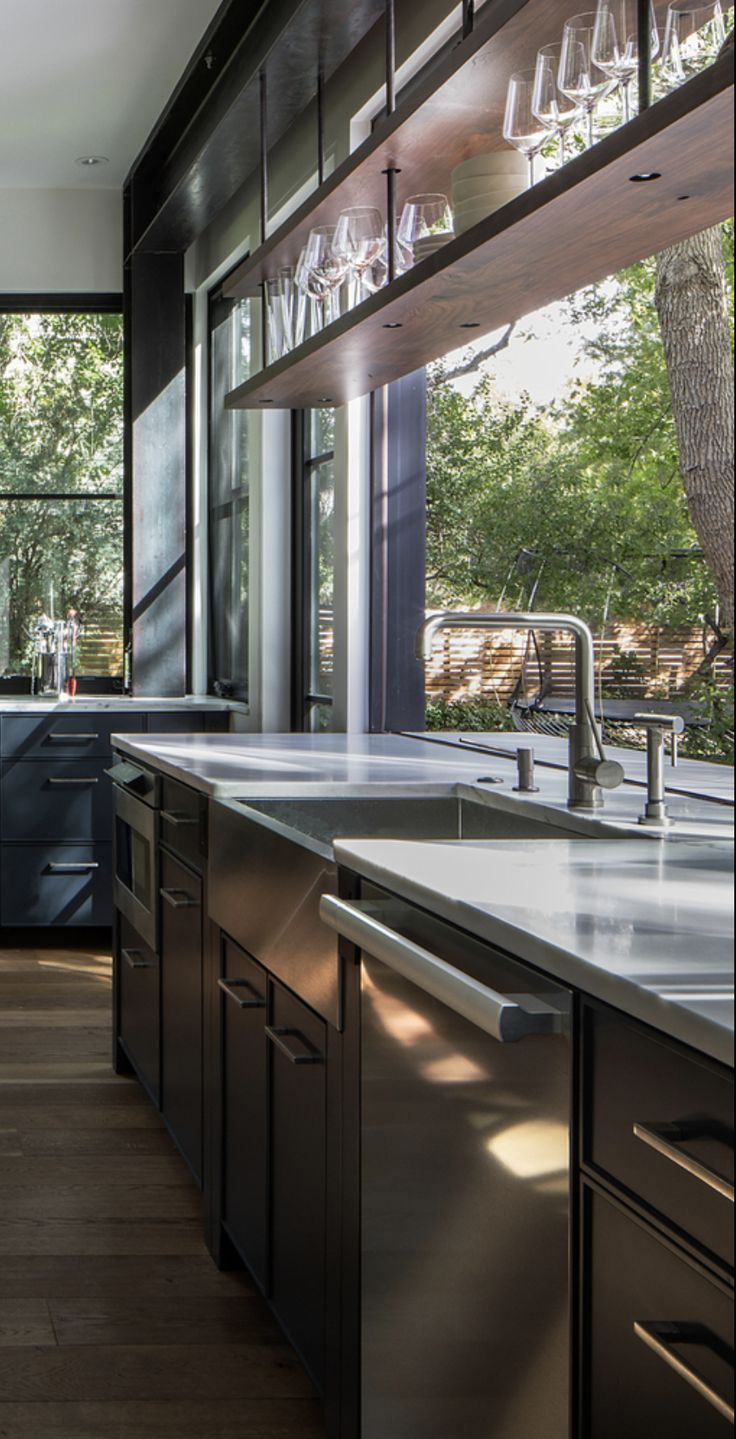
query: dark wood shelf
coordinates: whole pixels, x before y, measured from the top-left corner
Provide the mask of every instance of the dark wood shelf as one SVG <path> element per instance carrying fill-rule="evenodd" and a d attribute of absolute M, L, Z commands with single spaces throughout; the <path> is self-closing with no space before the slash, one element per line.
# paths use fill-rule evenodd
<path fill-rule="evenodd" d="M 509 152 L 502 133 L 508 78 L 514 71 L 531 64 L 539 46 L 559 39 L 570 10 L 569 0 L 496 0 L 479 12 L 472 35 L 449 44 L 424 70 L 394 113 L 378 119 L 371 136 L 360 145 L 287 220 L 232 273 L 225 294 L 232 299 L 258 296 L 262 282 L 276 274 L 281 267 L 295 265 L 312 228 L 335 222 L 342 209 L 354 205 L 373 205 L 386 212 L 386 169 L 397 168 L 399 202 L 412 193 L 450 193 L 452 171 L 462 160 L 493 150 Z M 654 0 L 657 11 L 665 12 L 668 0 Z"/>
<path fill-rule="evenodd" d="M 487 333 L 566 296 L 733 214 L 733 58 L 726 54 L 710 68 L 446 246 L 291 353 L 230 393 L 226 401 L 229 408 L 296 408 L 343 404 L 443 356 L 477 334 Z M 661 177 L 645 183 L 632 183 L 631 176 L 655 172 Z"/>

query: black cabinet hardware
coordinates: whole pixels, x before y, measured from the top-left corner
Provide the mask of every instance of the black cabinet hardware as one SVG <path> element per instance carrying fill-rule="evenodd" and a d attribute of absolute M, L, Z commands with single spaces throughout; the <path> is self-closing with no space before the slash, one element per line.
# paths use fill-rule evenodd
<path fill-rule="evenodd" d="M 49 786 L 86 786 L 95 785 L 99 783 L 98 777 L 91 776 L 67 777 L 52 777 L 48 779 Z"/>
<path fill-rule="evenodd" d="M 143 969 L 151 967 L 151 963 L 145 957 L 141 950 L 122 948 L 121 955 L 125 963 L 132 969 Z"/>
<path fill-rule="evenodd" d="M 733 1426 L 735 1417 L 733 1404 L 721 1396 L 714 1387 L 676 1352 L 675 1344 L 708 1344 L 708 1332 L 704 1327 L 687 1324 L 635 1321 L 633 1325 L 634 1335 L 677 1374 L 726 1420 Z"/>
<path fill-rule="evenodd" d="M 674 1124 L 643 1124 L 636 1121 L 633 1125 L 634 1136 L 669 1161 L 688 1173 L 732 1203 L 734 1203 L 734 1183 L 699 1161 L 680 1147 L 689 1138 L 697 1137 L 693 1132 L 692 1127 Z"/>
<path fill-rule="evenodd" d="M 323 1056 L 318 1052 L 312 1049 L 299 1031 L 281 1027 L 266 1026 L 266 1036 L 287 1058 L 293 1065 L 320 1064 L 324 1062 Z M 303 1047 L 297 1050 L 291 1047 L 286 1041 L 289 1037 L 296 1039 Z"/>
<path fill-rule="evenodd" d="M 100 866 L 98 862 L 83 862 L 49 862 L 46 873 L 63 874 L 71 875 L 76 874 L 81 874 L 98 870 Z"/>
<path fill-rule="evenodd" d="M 249 1009 L 266 1008 L 266 999 L 259 995 L 254 986 L 247 979 L 236 979 L 228 980 L 224 978 L 218 978 L 218 986 L 222 992 L 241 1009 Z"/>
<path fill-rule="evenodd" d="M 191 908 L 200 908 L 200 900 L 186 891 L 177 889 L 170 889 L 161 887 L 160 892 L 161 897 L 174 909 Z"/>
<path fill-rule="evenodd" d="M 180 812 L 161 810 L 161 818 L 163 822 L 176 826 L 193 826 L 199 824 L 199 816 Z"/>

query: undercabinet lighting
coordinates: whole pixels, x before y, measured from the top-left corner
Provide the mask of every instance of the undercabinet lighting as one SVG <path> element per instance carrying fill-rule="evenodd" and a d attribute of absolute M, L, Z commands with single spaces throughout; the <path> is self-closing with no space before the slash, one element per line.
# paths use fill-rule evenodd
<path fill-rule="evenodd" d="M 76 158 L 74 163 L 80 167 L 89 168 L 106 165 L 110 163 L 108 157 L 97 155 L 90 155 Z"/>
<path fill-rule="evenodd" d="M 386 322 L 383 327 L 388 330 L 393 330 L 398 329 L 403 327 L 402 322 Z"/>
<path fill-rule="evenodd" d="M 651 172 L 643 172 L 629 177 L 632 183 L 645 183 L 658 180 L 662 177 L 660 172 L 653 171 Z"/>
<path fill-rule="evenodd" d="M 461 329 L 471 329 L 480 328 L 480 322 L 463 322 L 460 326 Z"/>

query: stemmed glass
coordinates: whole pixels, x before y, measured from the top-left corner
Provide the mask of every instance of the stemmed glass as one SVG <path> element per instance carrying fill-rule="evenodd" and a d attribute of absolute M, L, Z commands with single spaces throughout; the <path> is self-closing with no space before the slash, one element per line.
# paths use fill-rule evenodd
<path fill-rule="evenodd" d="M 580 106 L 561 91 L 558 82 L 561 48 L 561 42 L 556 42 L 542 47 L 538 52 L 537 56 L 532 104 L 533 115 L 558 138 L 560 164 L 564 164 L 566 159 L 566 136 L 581 116 Z"/>
<path fill-rule="evenodd" d="M 639 66 L 638 0 L 598 0 L 591 50 L 592 59 L 597 68 L 620 86 L 622 95 L 624 118 L 625 123 L 631 119 L 631 87 Z M 653 4 L 650 3 L 650 58 L 654 58 L 659 52 L 659 38 Z"/>
<path fill-rule="evenodd" d="M 715 60 L 724 41 L 726 32 L 723 10 L 720 0 L 711 0 L 707 3 L 693 3 L 689 0 L 672 0 L 668 8 L 662 57 L 662 72 L 668 82 L 676 86 L 685 82 Z"/>
<path fill-rule="evenodd" d="M 336 230 L 335 226 L 320 226 L 311 231 L 307 244 L 305 259 L 305 284 L 307 294 L 321 305 L 323 322 L 327 326 L 337 317 L 335 311 L 335 300 L 337 293 L 345 278 L 348 268 L 347 261 L 335 253 L 334 244 Z"/>
<path fill-rule="evenodd" d="M 370 291 L 371 287 L 369 277 L 377 261 L 384 256 L 386 248 L 385 228 L 381 212 L 374 207 L 360 206 L 346 209 L 339 217 L 332 244 L 332 252 L 336 264 L 343 266 L 343 276 L 350 271 L 356 280 L 358 300 L 364 287 Z"/>
<path fill-rule="evenodd" d="M 535 70 L 526 70 L 512 75 L 509 80 L 503 129 L 503 138 L 526 156 L 529 166 L 529 182 L 532 187 L 535 179 L 535 159 L 549 138 L 551 131 L 536 115 L 533 108 Z"/>
<path fill-rule="evenodd" d="M 601 98 L 615 87 L 609 77 L 598 68 L 592 58 L 592 50 L 596 16 L 596 12 L 586 12 L 570 18 L 564 25 L 560 60 L 559 85 L 565 95 L 579 105 L 586 117 L 587 139 L 589 146 L 595 142 L 594 111 Z"/>
<path fill-rule="evenodd" d="M 448 238 L 452 233 L 452 216 L 447 197 L 442 193 L 410 196 L 404 204 L 399 224 L 397 235 L 399 245 L 413 255 L 417 241 L 447 234 Z"/>

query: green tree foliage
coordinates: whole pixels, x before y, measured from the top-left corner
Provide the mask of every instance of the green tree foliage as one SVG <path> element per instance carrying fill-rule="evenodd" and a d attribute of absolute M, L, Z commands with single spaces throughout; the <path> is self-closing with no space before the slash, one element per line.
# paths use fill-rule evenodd
<path fill-rule="evenodd" d="M 432 604 L 497 602 L 503 593 L 506 606 L 528 602 L 532 584 L 539 579 L 535 602 L 539 609 L 571 609 L 599 628 L 603 618 L 687 626 L 716 611 L 716 593 L 705 563 L 699 558 L 678 469 L 678 454 L 665 363 L 654 302 L 654 261 L 646 261 L 621 274 L 615 282 L 579 293 L 568 302 L 571 319 L 596 323 L 596 339 L 587 347 L 595 366 L 595 381 L 578 379 L 556 403 L 539 409 L 525 396 L 514 402 L 499 398 L 488 375 L 467 398 L 444 383 L 441 365 L 431 376 L 428 449 L 428 600 Z M 731 284 L 733 279 L 732 231 L 727 234 Z"/>
<path fill-rule="evenodd" d="M 12 670 L 28 667 L 31 626 L 40 613 L 53 607 L 58 618 L 73 604 L 90 620 L 101 617 L 119 627 L 122 592 L 122 501 L 84 499 L 91 494 L 122 495 L 122 322 L 120 316 L 99 314 L 23 315 L 0 315 L 0 615 L 2 619 L 3 663 Z M 79 495 L 79 500 L 54 500 L 54 494 Z"/>

